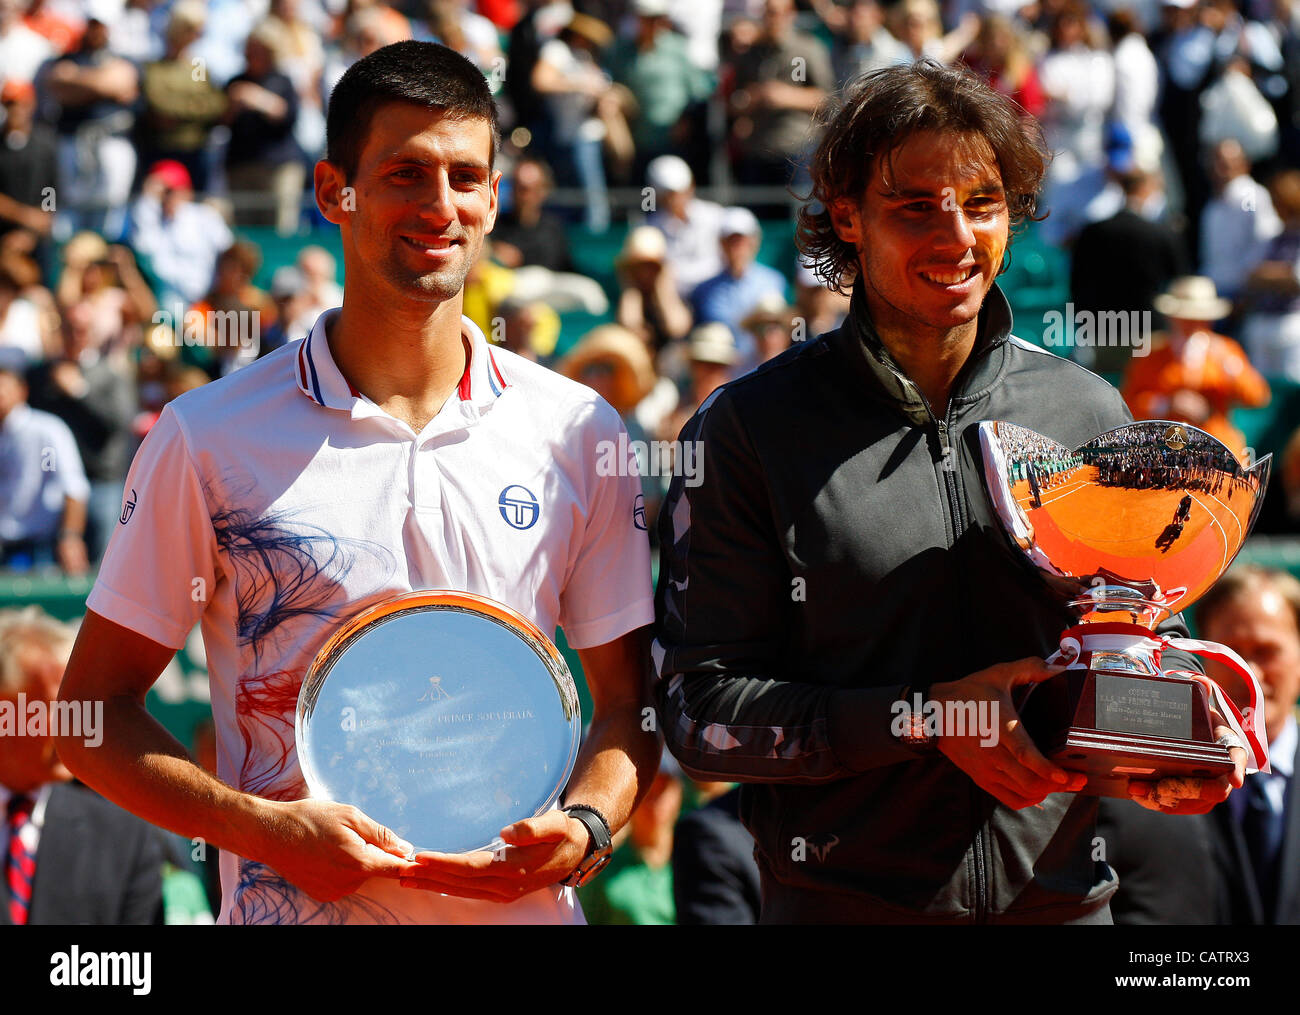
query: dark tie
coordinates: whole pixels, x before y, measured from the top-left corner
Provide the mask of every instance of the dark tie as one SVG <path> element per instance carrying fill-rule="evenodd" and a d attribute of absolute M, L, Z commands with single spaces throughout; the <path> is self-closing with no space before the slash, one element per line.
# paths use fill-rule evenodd
<path fill-rule="evenodd" d="M 34 803 L 30 796 L 15 795 L 10 797 L 7 810 L 8 846 L 6 865 L 6 880 L 8 889 L 10 921 L 15 925 L 25 925 L 28 921 L 35 867 L 35 858 L 22 841 L 21 834 L 30 822 Z"/>
<path fill-rule="evenodd" d="M 1243 819 L 1243 831 L 1263 906 L 1270 922 L 1276 904 L 1278 861 L 1281 842 L 1284 830 L 1282 815 L 1273 809 L 1265 790 L 1266 777 L 1257 774 L 1246 776 L 1245 783 L 1247 804 Z"/>

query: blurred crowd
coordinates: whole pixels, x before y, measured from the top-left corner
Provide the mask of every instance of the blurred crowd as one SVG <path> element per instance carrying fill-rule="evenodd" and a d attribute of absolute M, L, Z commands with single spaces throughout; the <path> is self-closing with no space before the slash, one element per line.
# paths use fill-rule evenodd
<path fill-rule="evenodd" d="M 640 457 L 652 509 L 674 466 L 674 454 L 655 455 L 715 386 L 842 322 L 848 302 L 801 265 L 787 237 L 823 105 L 864 72 L 920 58 L 967 64 L 1041 121 L 1053 156 L 1033 242 L 1068 252 L 1071 278 L 1055 280 L 1077 314 L 1125 314 L 1158 322 L 1149 347 L 1078 341 L 1068 353 L 1117 379 L 1138 415 L 1184 419 L 1222 437 L 1244 459 L 1246 442 L 1227 420 L 1232 408 L 1268 406 L 1273 385 L 1300 383 L 1300 13 L 1290 0 L 1033 0 L 849 0 L 578 0 L 341 0 L 0 0 L 0 502 L 0 569 L 57 565 L 72 575 L 93 568 L 116 516 L 129 509 L 123 480 L 134 449 L 166 400 L 299 338 L 341 295 L 336 259 L 311 237 L 321 222 L 310 196 L 310 167 L 322 154 L 330 88 L 357 58 L 401 38 L 437 39 L 469 57 L 485 74 L 503 113 L 502 215 L 466 288 L 465 311 L 492 340 L 593 386 L 621 412 Z M 626 233 L 611 270 L 602 277 L 572 249 L 613 227 Z M 1277 518 L 1283 531 L 1300 520 L 1300 443 L 1292 442 L 1283 475 L 1296 475 Z M 256 237 L 305 238 L 268 265 Z M 577 342 L 559 340 L 571 313 L 598 324 Z M 1041 341 L 1037 321 L 1020 319 L 1017 333 Z"/>

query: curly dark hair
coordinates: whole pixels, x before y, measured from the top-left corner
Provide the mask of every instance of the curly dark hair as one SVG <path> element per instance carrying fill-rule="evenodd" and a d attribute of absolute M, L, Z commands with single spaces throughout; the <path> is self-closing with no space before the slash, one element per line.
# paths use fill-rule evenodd
<path fill-rule="evenodd" d="M 930 130 L 979 135 L 990 145 L 1000 169 L 1013 232 L 1028 220 L 1040 221 L 1046 214 L 1037 214 L 1038 198 L 1050 154 L 1039 122 L 968 69 L 946 67 L 929 59 L 867 73 L 848 88 L 842 102 L 823 111 L 824 134 L 810 161 L 811 190 L 797 216 L 796 243 L 818 278 L 836 292 L 848 295 L 858 275 L 858 248 L 835 234 L 828 208 L 842 198 L 860 199 L 879 160 L 897 150 L 915 133 Z"/>

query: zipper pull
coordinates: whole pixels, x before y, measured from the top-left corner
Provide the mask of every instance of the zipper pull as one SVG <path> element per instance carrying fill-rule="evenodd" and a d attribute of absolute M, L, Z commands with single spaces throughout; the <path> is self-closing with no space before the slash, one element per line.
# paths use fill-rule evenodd
<path fill-rule="evenodd" d="M 947 424 L 944 420 L 935 418 L 942 453 L 946 459 L 951 453 L 951 448 L 949 442 L 949 433 Z"/>

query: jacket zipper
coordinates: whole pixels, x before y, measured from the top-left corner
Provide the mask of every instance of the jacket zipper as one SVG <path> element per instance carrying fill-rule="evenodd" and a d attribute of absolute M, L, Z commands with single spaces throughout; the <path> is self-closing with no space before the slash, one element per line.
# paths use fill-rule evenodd
<path fill-rule="evenodd" d="M 950 399 L 946 418 L 938 418 L 926 400 L 926 406 L 935 425 L 943 461 L 941 469 L 944 475 L 944 487 L 949 507 L 950 523 L 950 548 L 956 544 L 963 518 L 955 475 L 956 462 L 954 457 L 956 452 L 951 443 L 952 400 Z M 973 921 L 979 925 L 987 922 L 988 909 L 987 898 L 988 891 L 985 837 L 986 829 L 982 823 L 973 841 L 972 847 L 974 863 L 973 906 Z M 978 812 L 979 804 L 978 789 L 972 784 L 971 797 L 972 812 Z"/>

